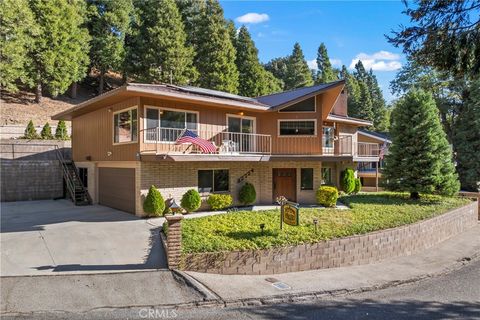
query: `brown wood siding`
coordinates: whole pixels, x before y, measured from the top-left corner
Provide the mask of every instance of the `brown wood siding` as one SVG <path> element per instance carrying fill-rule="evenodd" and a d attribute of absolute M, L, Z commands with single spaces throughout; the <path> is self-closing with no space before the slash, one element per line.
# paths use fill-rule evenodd
<path fill-rule="evenodd" d="M 74 161 L 86 161 L 89 155 L 92 161 L 132 161 L 136 160 L 136 155 L 139 151 L 139 143 L 119 144 L 113 145 L 113 113 L 117 111 L 139 105 L 139 98 L 131 98 L 119 103 L 80 116 L 73 119 L 72 124 L 72 148 Z M 140 119 L 140 114 L 138 111 L 138 119 Z M 112 152 L 109 157 L 107 152 Z"/>
<path fill-rule="evenodd" d="M 115 168 L 98 168 L 99 175 L 98 186 L 99 204 L 107 206 L 127 212 L 135 214 L 135 169 Z"/>

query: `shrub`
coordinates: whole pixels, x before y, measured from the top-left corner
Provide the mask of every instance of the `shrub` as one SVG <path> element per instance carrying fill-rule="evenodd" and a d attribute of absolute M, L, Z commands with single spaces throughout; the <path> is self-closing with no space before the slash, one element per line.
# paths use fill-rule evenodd
<path fill-rule="evenodd" d="M 353 193 L 357 194 L 358 193 L 361 191 L 362 186 L 360 178 L 356 178 L 355 181 L 355 187 Z"/>
<path fill-rule="evenodd" d="M 349 194 L 353 192 L 355 188 L 355 181 L 354 170 L 350 168 L 348 168 L 343 171 L 342 170 L 341 179 L 341 185 L 342 189 L 345 193 Z"/>
<path fill-rule="evenodd" d="M 198 210 L 201 205 L 201 199 L 200 195 L 198 191 L 194 189 L 190 189 L 182 196 L 181 203 L 181 207 L 187 211 L 188 212 L 192 212 Z"/>
<path fill-rule="evenodd" d="M 143 207 L 144 211 L 149 214 L 149 216 L 157 217 L 162 215 L 163 212 L 165 208 L 165 202 L 161 194 L 158 190 L 154 185 L 152 185 L 149 190 L 146 198 L 144 202 Z"/>
<path fill-rule="evenodd" d="M 24 134 L 24 138 L 27 139 L 38 139 L 40 138 L 35 128 L 32 120 L 30 120 L 25 130 Z"/>
<path fill-rule="evenodd" d="M 256 198 L 256 191 L 254 185 L 248 182 L 244 184 L 240 190 L 239 194 L 239 198 L 240 202 L 244 205 L 247 205 L 255 202 Z"/>
<path fill-rule="evenodd" d="M 232 205 L 233 201 L 233 199 L 231 195 L 227 194 L 212 194 L 208 197 L 207 202 L 210 206 L 212 210 L 219 210 L 224 209 Z"/>
<path fill-rule="evenodd" d="M 334 207 L 336 204 L 338 197 L 338 191 L 336 187 L 330 186 L 322 186 L 317 189 L 316 196 L 317 203 L 324 206 L 329 207 Z"/>
<path fill-rule="evenodd" d="M 55 138 L 59 140 L 68 140 L 69 138 L 66 125 L 64 120 L 60 120 L 57 125 L 55 133 Z"/>
<path fill-rule="evenodd" d="M 48 122 L 47 122 L 42 129 L 41 133 L 40 135 L 42 139 L 48 140 L 52 140 L 54 138 L 52 134 L 51 128 Z"/>

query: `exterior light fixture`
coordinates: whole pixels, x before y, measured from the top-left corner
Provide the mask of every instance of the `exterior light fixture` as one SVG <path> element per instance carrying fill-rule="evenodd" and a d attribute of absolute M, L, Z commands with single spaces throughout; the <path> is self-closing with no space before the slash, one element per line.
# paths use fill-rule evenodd
<path fill-rule="evenodd" d="M 317 232 L 318 218 L 314 218 L 313 221 L 315 228 L 315 232 Z"/>
<path fill-rule="evenodd" d="M 169 208 L 170 208 L 174 216 L 177 212 L 180 212 L 181 208 L 178 204 L 177 205 L 174 199 L 172 199 L 172 201 Z"/>
<path fill-rule="evenodd" d="M 244 114 L 244 112 L 239 112 L 238 114 L 241 116 L 245 115 Z"/>

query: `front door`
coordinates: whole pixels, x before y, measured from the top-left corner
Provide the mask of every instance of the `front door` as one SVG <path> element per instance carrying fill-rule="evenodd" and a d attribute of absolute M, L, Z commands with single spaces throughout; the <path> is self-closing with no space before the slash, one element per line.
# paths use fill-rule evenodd
<path fill-rule="evenodd" d="M 290 201 L 296 202 L 296 168 L 274 168 L 273 171 L 273 203 L 275 200 L 278 196 L 284 196 Z"/>

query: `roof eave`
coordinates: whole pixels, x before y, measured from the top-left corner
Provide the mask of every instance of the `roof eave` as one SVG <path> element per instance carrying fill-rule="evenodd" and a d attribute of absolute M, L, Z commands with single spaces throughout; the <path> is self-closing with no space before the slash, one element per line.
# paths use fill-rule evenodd
<path fill-rule="evenodd" d="M 373 125 L 373 122 L 366 120 L 354 118 L 348 118 L 340 117 L 330 114 L 329 114 L 326 119 L 327 121 L 340 122 L 352 124 L 355 124 L 361 126 L 369 126 Z"/>

